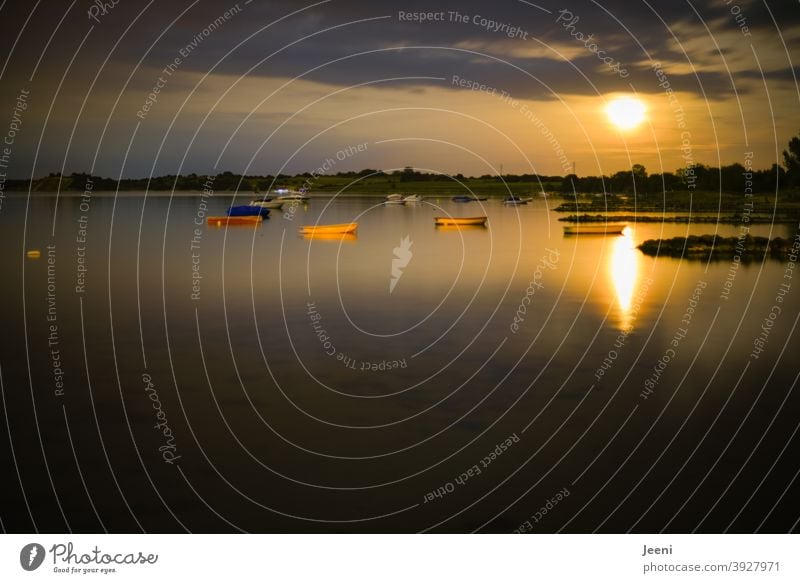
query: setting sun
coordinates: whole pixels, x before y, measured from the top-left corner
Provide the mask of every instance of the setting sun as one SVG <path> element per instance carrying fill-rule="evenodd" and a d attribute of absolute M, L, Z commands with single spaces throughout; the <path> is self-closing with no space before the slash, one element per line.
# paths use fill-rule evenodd
<path fill-rule="evenodd" d="M 624 130 L 633 129 L 642 123 L 646 117 L 646 108 L 644 104 L 641 100 L 630 97 L 620 97 L 612 100 L 606 107 L 606 113 L 610 121 L 618 128 Z"/>

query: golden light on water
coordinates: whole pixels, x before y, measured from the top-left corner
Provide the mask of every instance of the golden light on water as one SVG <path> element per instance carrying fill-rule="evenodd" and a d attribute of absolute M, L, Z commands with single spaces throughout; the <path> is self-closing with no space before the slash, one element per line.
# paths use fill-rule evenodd
<path fill-rule="evenodd" d="M 640 125 L 646 118 L 647 109 L 644 103 L 640 99 L 625 96 L 616 98 L 609 102 L 605 108 L 606 114 L 613 125 L 622 130 L 630 130 Z"/>
<path fill-rule="evenodd" d="M 613 242 L 609 262 L 609 273 L 618 305 L 620 329 L 624 330 L 629 328 L 633 323 L 632 307 L 634 294 L 638 279 L 638 255 L 631 234 L 629 226 L 624 232 L 622 236 L 616 237 Z"/>

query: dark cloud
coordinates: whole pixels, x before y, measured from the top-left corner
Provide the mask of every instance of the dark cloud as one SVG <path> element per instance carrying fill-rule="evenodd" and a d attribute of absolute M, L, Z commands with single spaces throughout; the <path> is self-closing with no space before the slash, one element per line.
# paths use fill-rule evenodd
<path fill-rule="evenodd" d="M 391 78 L 410 78 L 377 85 L 388 90 L 450 87 L 453 75 L 491 85 L 521 99 L 547 100 L 631 90 L 652 94 L 662 92 L 650 67 L 651 59 L 664 63 L 672 88 L 716 101 L 763 90 L 762 74 L 752 53 L 757 54 L 769 86 L 794 89 L 800 32 L 800 12 L 796 1 L 708 0 L 666 2 L 651 0 L 577 0 L 568 2 L 504 0 L 494 1 L 373 0 L 369 2 L 334 0 L 301 10 L 315 2 L 267 1 L 178 0 L 173 2 L 120 0 L 116 6 L 92 20 L 87 13 L 95 4 L 88 0 L 59 0 L 38 3 L 8 1 L 0 12 L 0 53 L 9 59 L 0 86 L 0 104 L 12 103 L 21 88 L 32 89 L 35 115 L 42 121 L 54 100 L 51 118 L 65 120 L 60 134 L 68 137 L 89 87 L 94 95 L 107 95 L 109 103 L 121 92 L 144 96 L 157 79 L 159 71 L 180 56 L 180 73 L 245 74 L 254 78 L 301 78 L 342 87 Z M 596 45 L 630 74 L 622 79 L 555 20 L 565 7 L 578 19 L 571 31 L 594 35 Z M 524 31 L 527 39 L 513 38 L 471 21 L 476 15 Z M 400 21 L 399 12 L 444 12 L 444 21 L 420 23 Z M 101 132 L 105 111 L 83 111 L 82 119 L 91 119 L 92 140 Z M 186 93 L 194 80 L 175 75 L 164 92 Z M 25 164 L 32 158 L 37 138 L 29 135 L 17 148 L 26 152 Z M 467 15 L 467 23 L 451 20 L 450 11 Z M 220 18 L 236 6 L 230 19 Z"/>
<path fill-rule="evenodd" d="M 593 94 L 597 90 L 625 90 L 631 80 L 642 92 L 651 90 L 652 76 L 634 65 L 652 59 L 688 64 L 695 59 L 723 63 L 710 37 L 704 49 L 685 56 L 672 36 L 684 43 L 704 34 L 703 22 L 717 35 L 739 31 L 731 6 L 752 31 L 775 31 L 773 16 L 784 32 L 798 31 L 800 16 L 796 2 L 732 2 L 708 0 L 690 2 L 580 1 L 565 4 L 578 19 L 574 31 L 595 35 L 598 46 L 633 73 L 631 79 L 622 79 L 597 63 L 597 58 L 554 22 L 562 3 L 537 2 L 551 14 L 518 0 L 449 2 L 379 0 L 368 2 L 333 0 L 302 12 L 299 2 L 254 2 L 247 5 L 240 1 L 241 13 L 221 24 L 185 58 L 181 68 L 190 71 L 242 74 L 263 60 L 250 74 L 271 77 L 292 77 L 305 74 L 308 79 L 339 85 L 350 85 L 393 76 L 446 76 L 457 74 L 505 86 L 526 98 L 549 98 L 551 94 Z M 52 76 L 64 69 L 91 24 L 95 26 L 78 60 L 78 67 L 95 71 L 132 21 L 139 18 L 110 58 L 109 66 L 129 69 L 144 57 L 144 65 L 159 68 L 170 62 L 235 2 L 201 0 L 165 32 L 166 27 L 192 3 L 185 1 L 154 3 L 141 14 L 146 2 L 121 2 L 95 23 L 86 17 L 90 2 L 78 3 L 64 22 L 41 66 Z M 50 2 L 38 8 L 13 56 L 11 69 L 18 77 L 30 73 L 44 44 L 69 2 Z M 714 98 L 726 95 L 731 89 L 728 75 L 704 73 L 698 77 L 676 74 L 674 81 L 681 89 Z M 528 40 L 509 40 L 500 32 L 489 31 L 477 24 L 450 22 L 450 10 L 515 26 L 528 33 Z M 11 45 L 14 31 L 26 19 L 31 7 L 20 2 L 4 8 L 2 43 Z M 412 23 L 398 21 L 398 12 L 445 12 L 445 22 Z M 542 50 L 527 58 L 524 51 L 543 47 L 534 39 L 571 53 L 572 65 Z M 473 42 L 492 46 L 485 51 L 494 59 L 481 60 L 469 52 L 451 49 Z M 543 80 L 551 89 L 530 81 L 515 66 Z M 430 47 L 401 50 L 386 50 L 401 46 Z M 775 80 L 786 80 L 785 75 L 769 73 Z M 742 79 L 754 75 L 755 68 L 740 75 Z M 758 32 L 752 41 L 758 47 Z M 793 66 L 787 61 L 780 70 Z"/>

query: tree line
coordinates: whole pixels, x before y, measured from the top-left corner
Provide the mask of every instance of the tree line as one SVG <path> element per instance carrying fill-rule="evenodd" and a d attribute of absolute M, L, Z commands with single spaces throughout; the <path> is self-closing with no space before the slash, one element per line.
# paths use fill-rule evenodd
<path fill-rule="evenodd" d="M 285 174 L 259 176 L 235 174 L 229 171 L 213 175 L 192 174 L 118 180 L 79 173 L 63 176 L 59 173 L 52 173 L 46 178 L 30 180 L 6 180 L 5 190 L 48 190 L 83 191 L 88 189 L 111 191 L 117 190 L 198 191 L 211 187 L 216 191 L 250 190 L 260 192 L 288 185 L 295 186 L 312 177 L 316 184 L 331 176 L 343 179 L 390 180 L 394 182 L 459 181 L 475 180 L 513 183 L 517 182 L 559 184 L 562 194 L 585 193 L 633 194 L 641 195 L 680 192 L 691 190 L 733 193 L 767 193 L 779 191 L 789 191 L 792 197 L 800 197 L 800 136 L 795 136 L 789 141 L 787 150 L 783 150 L 783 165 L 773 164 L 769 169 L 753 170 L 740 163 L 736 163 L 716 168 L 699 163 L 670 172 L 649 174 L 643 165 L 635 164 L 628 170 L 617 172 L 610 176 L 549 176 L 533 174 L 507 175 L 484 175 L 477 177 L 421 172 L 409 166 L 389 172 L 373 169 L 337 173 L 315 178 L 308 172 L 292 176 Z"/>
<path fill-rule="evenodd" d="M 635 163 L 630 171 L 620 171 L 610 176 L 593 176 L 579 177 L 573 174 L 564 177 L 561 183 L 561 192 L 565 194 L 572 193 L 604 193 L 648 195 L 690 190 L 707 191 L 720 191 L 730 193 L 766 193 L 797 188 L 797 181 L 792 185 L 789 180 L 789 173 L 781 166 L 774 164 L 767 170 L 750 170 L 740 163 L 736 163 L 718 168 L 698 163 L 691 167 L 680 168 L 673 172 L 648 174 L 644 166 Z"/>

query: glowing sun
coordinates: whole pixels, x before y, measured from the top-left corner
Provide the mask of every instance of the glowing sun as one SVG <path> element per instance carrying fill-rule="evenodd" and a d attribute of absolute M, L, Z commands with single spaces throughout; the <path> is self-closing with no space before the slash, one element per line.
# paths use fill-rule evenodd
<path fill-rule="evenodd" d="M 609 102 L 605 110 L 608 117 L 613 125 L 622 130 L 630 130 L 640 125 L 646 118 L 646 108 L 644 104 L 641 100 L 631 97 L 618 97 Z"/>

